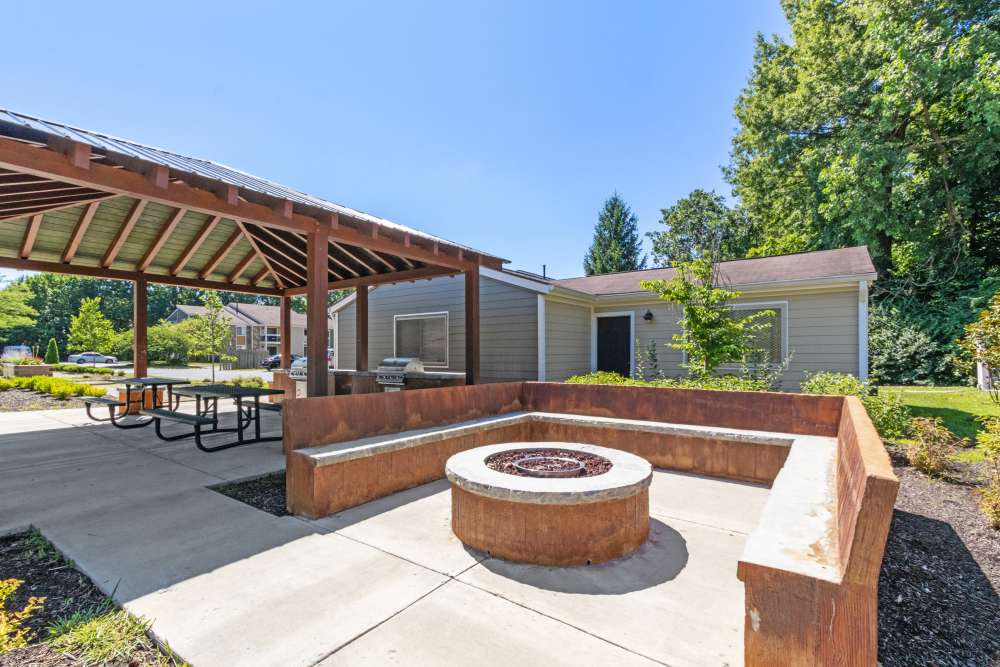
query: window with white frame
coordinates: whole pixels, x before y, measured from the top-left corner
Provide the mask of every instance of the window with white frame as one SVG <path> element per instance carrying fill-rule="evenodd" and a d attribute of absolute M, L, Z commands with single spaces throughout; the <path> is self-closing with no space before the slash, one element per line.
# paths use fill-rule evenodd
<path fill-rule="evenodd" d="M 754 332 L 750 341 L 750 348 L 763 351 L 769 363 L 780 364 L 786 355 L 784 350 L 785 318 L 788 304 L 782 303 L 745 304 L 733 304 L 731 308 L 732 317 L 740 319 L 758 313 L 770 311 L 771 315 L 755 320 L 755 324 L 761 324 L 766 325 Z"/>
<path fill-rule="evenodd" d="M 279 329 L 280 328 L 276 327 L 269 326 L 265 328 L 264 339 L 264 343 L 269 344 L 275 344 L 280 343 L 280 336 Z"/>
<path fill-rule="evenodd" d="M 394 355 L 398 357 L 409 357 L 418 358 L 427 366 L 448 367 L 448 312 L 398 315 L 394 319 Z"/>
<path fill-rule="evenodd" d="M 234 336 L 236 349 L 246 349 L 247 345 L 247 340 L 246 327 L 242 325 L 234 325 Z"/>

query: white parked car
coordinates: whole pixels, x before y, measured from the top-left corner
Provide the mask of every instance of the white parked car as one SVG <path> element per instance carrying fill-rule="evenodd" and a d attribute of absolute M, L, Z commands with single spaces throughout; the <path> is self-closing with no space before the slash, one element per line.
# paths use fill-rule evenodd
<path fill-rule="evenodd" d="M 296 379 L 303 379 L 306 377 L 307 369 L 307 358 L 303 356 L 293 360 L 288 373 L 289 377 Z"/>
<path fill-rule="evenodd" d="M 117 363 L 117 358 L 95 352 L 86 352 L 69 355 L 67 360 L 71 363 L 83 364 L 104 363 Z"/>

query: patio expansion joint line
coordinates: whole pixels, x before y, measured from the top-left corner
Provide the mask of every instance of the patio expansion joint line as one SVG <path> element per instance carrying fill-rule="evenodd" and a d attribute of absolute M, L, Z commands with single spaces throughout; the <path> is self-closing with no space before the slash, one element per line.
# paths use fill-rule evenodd
<path fill-rule="evenodd" d="M 651 517 L 669 519 L 674 521 L 678 521 L 731 534 L 737 534 L 746 537 L 751 533 L 738 529 L 725 527 L 697 521 L 667 513 L 655 513 L 651 511 L 650 514 Z"/>

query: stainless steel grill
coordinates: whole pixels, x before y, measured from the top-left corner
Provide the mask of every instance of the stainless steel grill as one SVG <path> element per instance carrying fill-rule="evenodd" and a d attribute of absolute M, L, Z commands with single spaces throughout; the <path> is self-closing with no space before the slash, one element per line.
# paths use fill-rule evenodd
<path fill-rule="evenodd" d="M 385 391 L 398 391 L 405 386 L 407 373 L 421 373 L 425 371 L 421 359 L 401 357 L 385 358 L 376 369 L 376 383 L 382 386 Z"/>

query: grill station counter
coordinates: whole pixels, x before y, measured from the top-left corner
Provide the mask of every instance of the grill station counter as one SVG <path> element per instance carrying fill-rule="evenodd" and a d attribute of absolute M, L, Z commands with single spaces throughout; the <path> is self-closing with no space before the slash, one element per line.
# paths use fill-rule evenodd
<path fill-rule="evenodd" d="M 465 373 L 461 372 L 427 371 L 419 358 L 385 358 L 375 371 L 329 370 L 329 380 L 330 393 L 335 395 L 373 393 L 452 386 L 460 386 L 465 384 Z M 273 373 L 272 388 L 285 389 L 287 397 L 305 397 L 305 381 L 304 374 L 290 377 L 287 370 L 277 368 Z"/>

